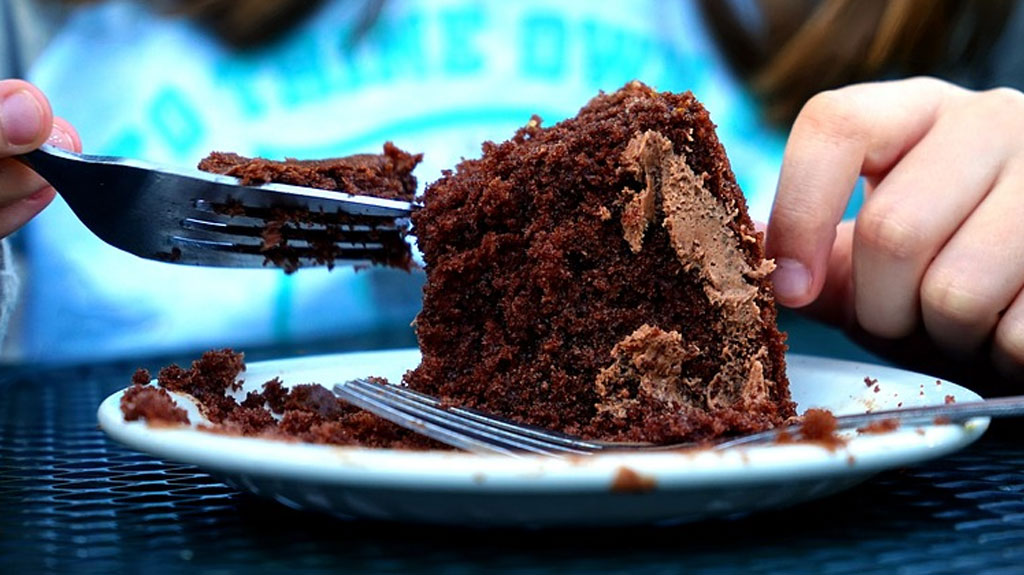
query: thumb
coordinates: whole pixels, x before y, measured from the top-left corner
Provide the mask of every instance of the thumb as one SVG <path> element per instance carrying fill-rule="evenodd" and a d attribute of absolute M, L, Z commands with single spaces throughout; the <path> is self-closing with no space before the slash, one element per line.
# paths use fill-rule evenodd
<path fill-rule="evenodd" d="M 22 80 L 1 80 L 0 85 L 0 157 L 6 157 L 26 152 L 36 148 L 45 142 L 51 131 L 53 124 L 53 117 L 50 105 L 40 90 L 31 84 Z"/>

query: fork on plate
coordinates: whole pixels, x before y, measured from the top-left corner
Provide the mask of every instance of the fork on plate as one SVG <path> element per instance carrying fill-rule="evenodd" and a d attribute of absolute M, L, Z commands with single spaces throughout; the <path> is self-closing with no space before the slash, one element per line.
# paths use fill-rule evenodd
<path fill-rule="evenodd" d="M 472 409 L 446 406 L 436 398 L 401 386 L 365 379 L 358 379 L 334 385 L 333 390 L 337 397 L 396 424 L 451 446 L 473 452 L 509 455 L 544 455 L 548 456 L 585 455 L 612 451 L 669 450 L 700 446 L 718 450 L 746 445 L 801 438 L 801 423 L 795 423 L 763 432 L 706 444 L 695 443 L 661 444 L 593 441 L 545 429 L 525 425 Z M 1008 417 L 1024 415 L 1024 396 L 1013 396 L 980 401 L 905 408 L 836 416 L 838 430 L 854 430 L 882 422 L 915 423 L 919 424 L 958 423 L 979 417 Z"/>
<path fill-rule="evenodd" d="M 366 265 L 387 260 L 396 243 L 403 240 L 413 203 L 275 183 L 244 187 L 233 177 L 186 169 L 162 167 L 130 159 L 79 154 L 44 144 L 41 148 L 16 157 L 46 179 L 59 193 L 87 228 L 108 244 L 144 258 L 193 265 L 227 267 L 263 267 L 267 261 L 263 232 L 278 209 L 299 210 L 319 215 L 329 223 L 288 227 L 285 231 L 290 256 L 299 265 Z M 331 262 L 322 259 L 324 237 L 333 246 Z"/>

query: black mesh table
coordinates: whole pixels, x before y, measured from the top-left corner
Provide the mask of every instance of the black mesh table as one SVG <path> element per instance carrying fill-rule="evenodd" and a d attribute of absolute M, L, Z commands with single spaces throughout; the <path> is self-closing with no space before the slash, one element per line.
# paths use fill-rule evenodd
<path fill-rule="evenodd" d="M 1024 573 L 1024 427 L 997 421 L 985 437 L 964 451 L 920 466 L 884 473 L 847 492 L 793 508 L 741 518 L 674 527 L 585 530 L 481 530 L 345 521 L 314 513 L 296 511 L 228 487 L 194 467 L 156 460 L 113 443 L 97 427 L 94 410 L 105 396 L 126 386 L 135 368 L 188 362 L 188 358 L 159 358 L 154 360 L 68 367 L 19 367 L 0 370 L 0 573 L 184 573 L 207 574 L 248 573 L 639 573 L 972 573 L 983 574 Z"/>

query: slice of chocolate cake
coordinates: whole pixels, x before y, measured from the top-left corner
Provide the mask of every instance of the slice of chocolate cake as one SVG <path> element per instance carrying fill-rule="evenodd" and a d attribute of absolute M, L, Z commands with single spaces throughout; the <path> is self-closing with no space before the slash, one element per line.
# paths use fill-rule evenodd
<path fill-rule="evenodd" d="M 382 154 L 362 154 L 322 160 L 305 160 L 287 159 L 283 161 L 244 157 L 234 153 L 214 152 L 197 165 L 200 170 L 237 177 L 242 185 L 280 183 L 411 202 L 417 190 L 417 181 L 412 171 L 422 158 L 422 154 L 408 154 L 389 142 L 384 145 Z M 332 268 L 335 259 L 344 258 L 337 242 L 352 235 L 347 226 L 359 226 L 372 230 L 366 234 L 365 241 L 384 244 L 385 248 L 375 263 L 409 269 L 412 261 L 409 245 L 405 240 L 407 227 L 378 232 L 373 231 L 377 222 L 351 215 L 316 213 L 293 209 L 276 209 L 269 213 L 248 214 L 240 205 L 224 205 L 219 208 L 225 214 L 237 216 L 254 216 L 265 221 L 262 250 L 267 262 L 293 273 L 304 256 Z M 289 243 L 289 238 L 306 238 L 311 249 L 299 250 Z"/>
<path fill-rule="evenodd" d="M 756 231 L 707 111 L 691 94 L 658 93 L 635 81 L 615 93 L 596 96 L 576 117 L 544 129 L 536 117 L 505 144 L 486 143 L 481 158 L 464 161 L 428 188 L 412 223 L 427 270 L 423 307 L 415 323 L 424 360 L 405 377 L 412 388 L 524 422 L 593 438 L 663 442 L 704 439 L 769 428 L 794 415 L 784 367 L 784 336 L 778 331 L 769 275 L 774 264 L 764 258 L 761 233 Z"/>

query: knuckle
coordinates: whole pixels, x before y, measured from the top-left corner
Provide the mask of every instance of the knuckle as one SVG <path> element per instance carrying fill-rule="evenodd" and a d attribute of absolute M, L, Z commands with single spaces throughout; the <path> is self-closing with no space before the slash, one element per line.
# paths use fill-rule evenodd
<path fill-rule="evenodd" d="M 865 331 L 875 336 L 885 338 L 900 338 L 910 334 L 917 324 L 918 320 L 915 306 L 909 301 L 901 301 L 898 297 L 881 301 L 872 294 L 867 294 L 860 289 L 856 289 L 855 310 L 856 320 Z"/>
<path fill-rule="evenodd" d="M 820 214 L 820 208 L 814 204 L 805 194 L 794 194 L 787 197 L 785 202 L 777 202 L 772 216 L 776 223 L 780 223 L 786 228 L 806 229 L 810 226 L 814 226 L 817 221 L 821 219 Z"/>
<path fill-rule="evenodd" d="M 940 318 L 944 323 L 966 327 L 985 322 L 990 319 L 992 298 L 977 288 L 979 282 L 973 282 L 952 270 L 929 270 L 924 279 L 920 291 L 922 308 L 934 317 Z"/>
<path fill-rule="evenodd" d="M 809 99 L 802 108 L 796 119 L 794 129 L 801 129 L 837 138 L 848 138 L 857 136 L 861 133 L 860 108 L 848 90 L 842 89 L 822 91 Z"/>
<path fill-rule="evenodd" d="M 1024 94 L 1017 90 L 1010 88 L 1001 87 L 979 92 L 972 93 L 967 103 L 959 107 L 958 111 L 954 114 L 960 121 L 969 123 L 975 126 L 997 128 L 996 133 L 1008 133 L 1014 138 L 1019 137 L 1019 130 L 1024 129 Z"/>
<path fill-rule="evenodd" d="M 1006 87 L 998 87 L 978 93 L 978 105 L 988 111 L 1005 113 L 1009 111 L 1018 111 L 1024 109 L 1024 95 L 1018 90 Z"/>
<path fill-rule="evenodd" d="M 770 226 L 780 230 L 786 230 L 787 243 L 800 242 L 806 242 L 808 238 L 826 238 L 835 233 L 834 225 L 823 215 L 821 206 L 816 203 L 810 195 L 804 194 L 791 194 L 783 201 L 777 199 L 771 217 Z"/>
<path fill-rule="evenodd" d="M 881 206 L 869 204 L 863 208 L 855 224 L 855 242 L 882 256 L 899 261 L 910 260 L 922 254 L 928 245 L 928 239 L 920 225 L 901 217 L 893 211 Z"/>

